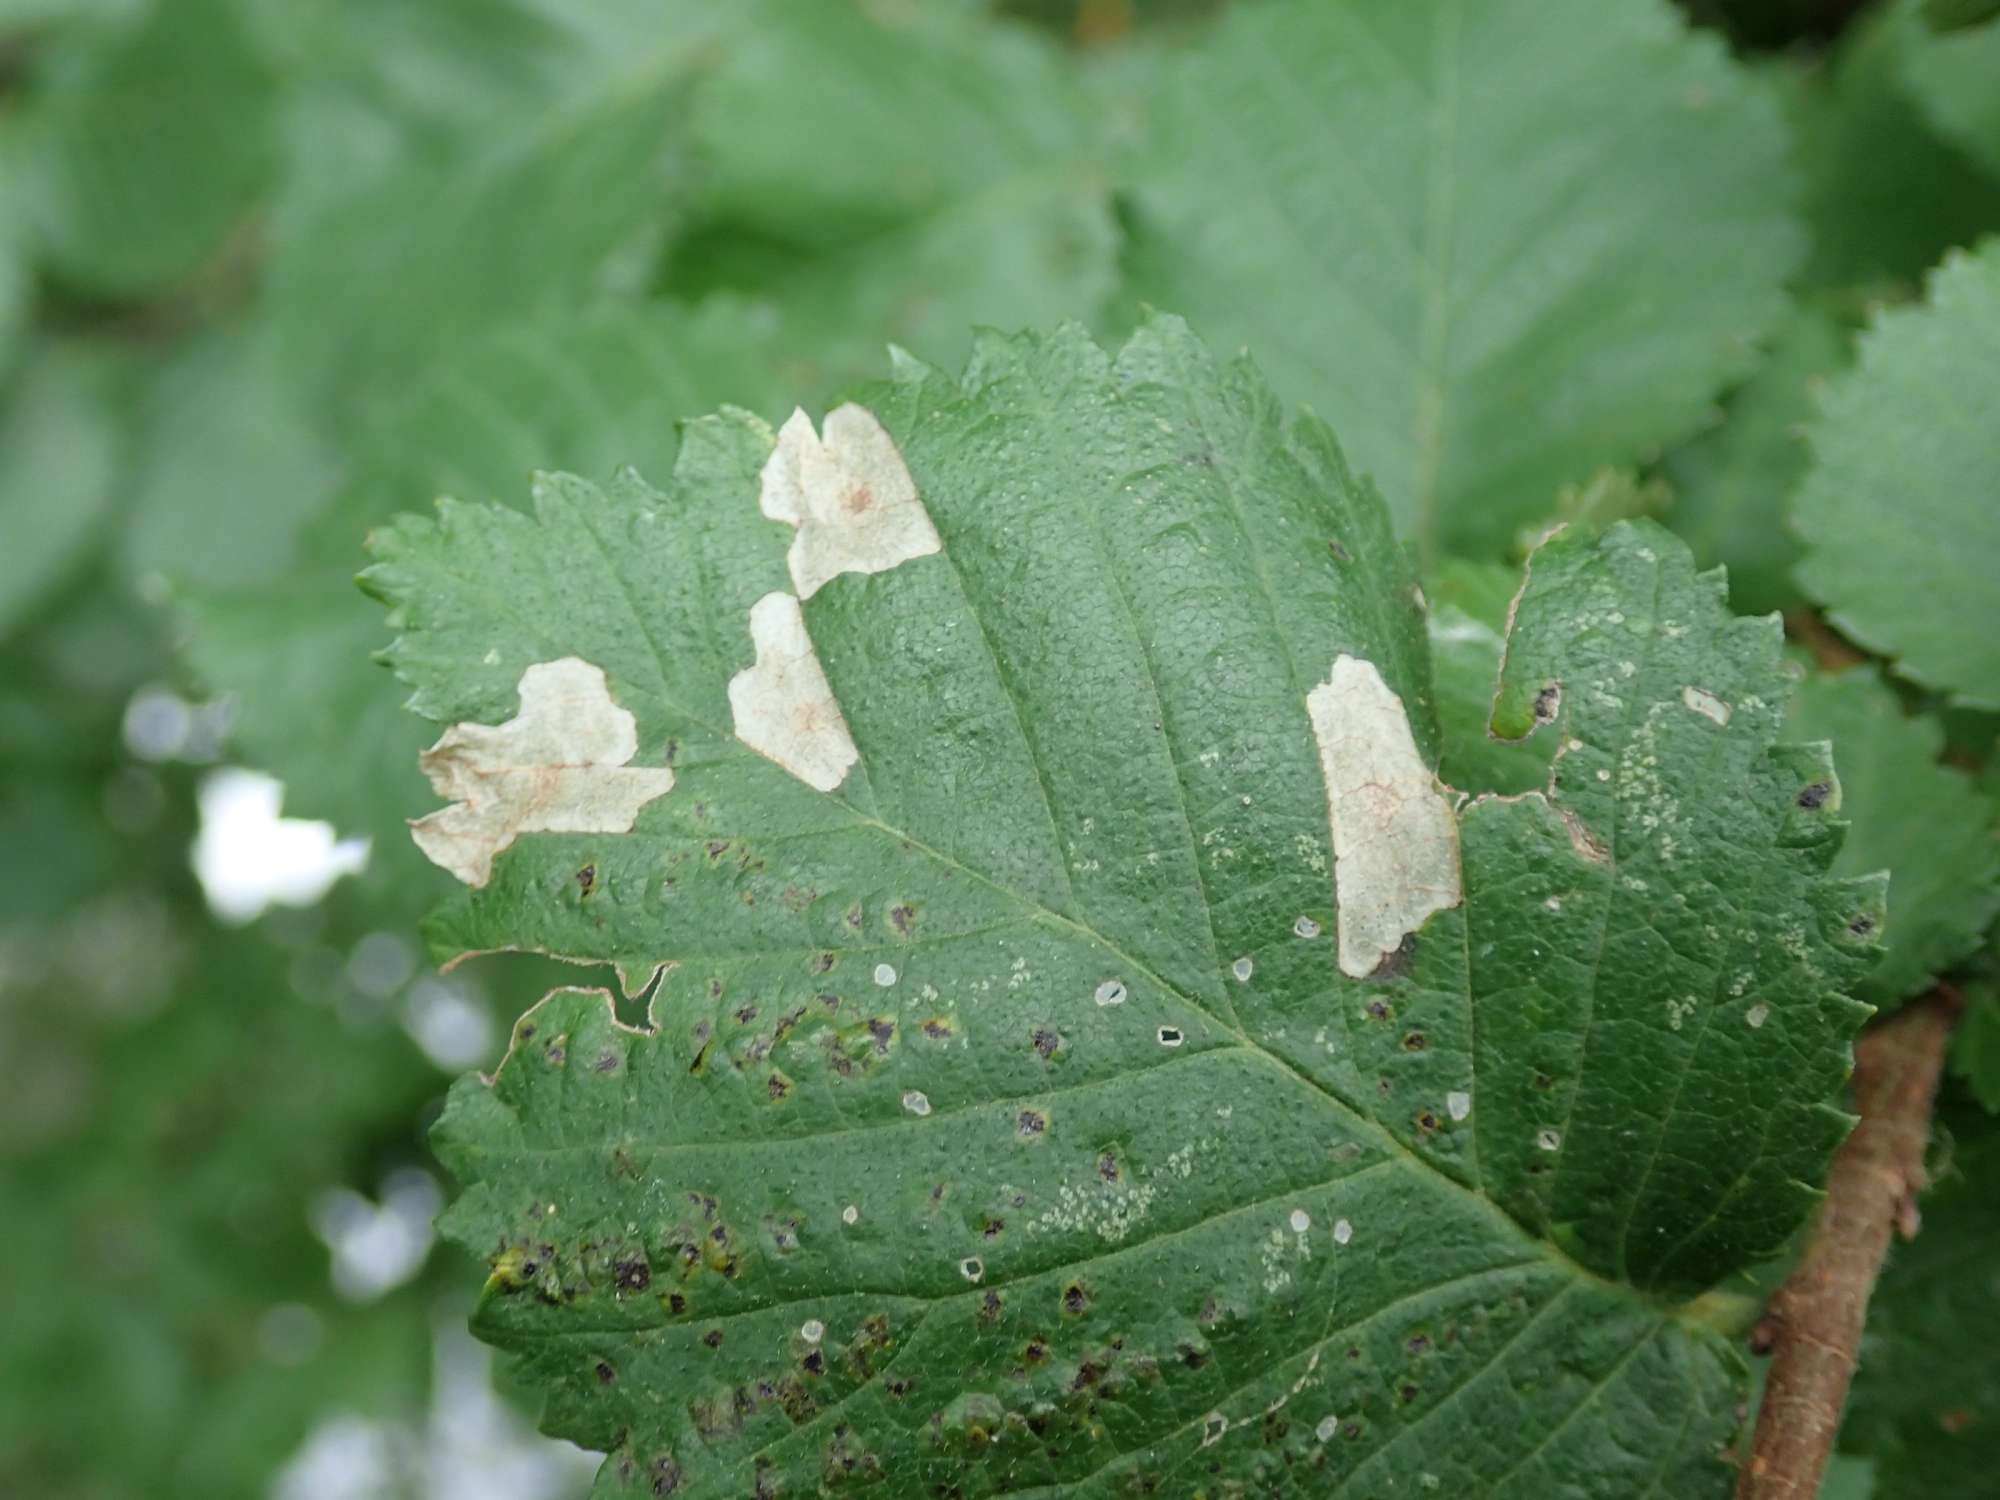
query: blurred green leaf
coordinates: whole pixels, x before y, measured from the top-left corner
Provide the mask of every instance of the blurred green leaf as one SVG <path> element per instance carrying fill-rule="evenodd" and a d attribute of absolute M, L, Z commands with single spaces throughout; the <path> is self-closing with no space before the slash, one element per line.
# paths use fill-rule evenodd
<path fill-rule="evenodd" d="M 1936 133 L 1907 90 L 1901 58 L 1918 41 L 1908 10 L 1894 6 L 1864 15 L 1829 58 L 1809 66 L 1774 65 L 1766 75 L 1783 100 L 1795 134 L 1794 153 L 1804 185 L 1802 205 L 1812 236 L 1812 251 L 1801 279 L 1814 288 L 1905 295 L 1951 245 L 1966 245 L 2000 226 L 2000 179 Z"/>
<path fill-rule="evenodd" d="M 1690 35 L 1664 0 L 1413 0 L 1395 6 L 1296 0 L 1232 9 L 1207 45 L 1164 68 L 1153 103 L 1151 139 L 1133 170 L 1137 224 L 1129 268 L 1136 294 L 1182 312 L 1218 342 L 1250 344 L 1288 396 L 1309 401 L 1339 428 L 1355 462 L 1379 481 L 1402 530 L 1424 546 L 1496 554 L 1549 508 L 1558 488 L 1609 464 L 1634 463 L 1701 424 L 1716 390 L 1751 366 L 1755 344 L 1783 315 L 1780 285 L 1804 249 L 1791 215 L 1782 126 L 1769 102 L 1709 35 Z"/>
<path fill-rule="evenodd" d="M 16 197 L 41 257 L 51 272 L 86 295 L 137 300 L 167 289 L 199 269 L 270 187 L 277 157 L 274 80 L 231 0 L 152 0 L 137 14 L 59 31 L 34 58 L 32 81 L 5 138 L 17 165 Z"/>
<path fill-rule="evenodd" d="M 1796 578 L 1843 634 L 1891 660 L 1898 673 L 1970 707 L 2000 708 L 2000 507 L 1995 504 L 1995 475 L 2000 473 L 2000 237 L 1975 254 L 1954 253 L 1930 279 L 1924 305 L 1885 312 L 1859 340 L 1857 366 L 1825 387 L 1809 431 L 1814 461 L 1793 502 L 1792 523 L 1807 547 Z"/>
<path fill-rule="evenodd" d="M 1759 613 L 1792 607 L 1802 599 L 1789 574 L 1802 549 L 1786 526 L 1790 495 L 1806 471 L 1810 457 L 1804 434 L 1816 385 L 1848 362 L 1848 333 L 1831 313 L 1804 304 L 1781 326 L 1751 377 L 1730 396 L 1717 426 L 1670 451 L 1660 467 L 1674 491 L 1666 522 L 1686 540 L 1702 565 L 1727 567 L 1732 605 L 1741 613 Z"/>
<path fill-rule="evenodd" d="M 1073 62 L 1053 45 L 1021 28 L 920 6 L 864 6 L 850 0 L 809 5 L 763 4 L 700 92 L 695 125 L 702 161 L 701 215 L 731 232 L 712 244 L 695 238 L 670 266 L 669 281 L 682 291 L 714 286 L 754 293 L 778 305 L 795 360 L 811 362 L 811 378 L 796 394 L 803 401 L 880 368 L 885 346 L 894 342 L 942 363 L 963 360 L 973 327 L 1097 319 L 1115 286 L 1118 237 L 1090 110 Z"/>
<path fill-rule="evenodd" d="M 117 361 L 82 346 L 50 345 L 8 380 L 0 381 L 0 555 L 0 639 L 6 636 L 82 569 L 113 512 L 126 426 L 116 400 L 120 371 Z"/>
<path fill-rule="evenodd" d="M 1992 172 L 2000 174 L 2000 21 L 1990 20 L 1941 33 L 1912 26 L 1910 43 L 1901 54 L 1902 75 L 1912 96 L 1941 134 L 1959 145 Z M 1902 0 L 1906 7 L 1917 0 Z"/>

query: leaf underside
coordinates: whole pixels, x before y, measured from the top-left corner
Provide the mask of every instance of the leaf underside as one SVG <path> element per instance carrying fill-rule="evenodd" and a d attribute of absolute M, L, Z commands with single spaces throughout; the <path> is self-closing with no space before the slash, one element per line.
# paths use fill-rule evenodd
<path fill-rule="evenodd" d="M 832 792 L 817 791 L 735 738 L 729 680 L 751 666 L 750 606 L 788 588 L 790 529 L 758 511 L 771 430 L 738 411 L 690 424 L 667 486 L 544 478 L 532 513 L 457 503 L 379 533 L 369 581 L 402 633 L 389 655 L 423 715 L 444 724 L 511 721 L 528 667 L 580 657 L 636 722 L 637 764 L 674 771 L 628 833 L 523 833 L 433 925 L 445 951 L 525 947 L 657 978 L 645 1029 L 620 1024 L 605 993 L 559 990 L 521 1020 L 497 1076 L 455 1087 L 436 1142 L 465 1189 L 445 1228 L 492 1267 L 476 1326 L 547 1390 L 550 1429 L 608 1453 L 603 1493 L 792 1494 L 874 1480 L 884 1494 L 1209 1493 L 1278 1482 L 1319 1494 L 1724 1495 L 1740 1371 L 1735 1355 L 1678 1305 L 1786 1240 L 1846 1123 L 1832 1107 L 1862 1008 L 1839 997 L 1875 953 L 1881 884 L 1829 876 L 1843 824 L 1825 747 L 1773 747 L 1785 698 L 1773 622 L 1736 620 L 1678 542 L 1648 522 L 1560 534 L 1537 552 L 1512 618 L 1492 728 L 1557 737 L 1550 789 L 1454 803 L 1463 893 L 1363 979 L 1336 964 L 1342 879 L 1306 697 L 1344 655 L 1370 664 L 1399 699 L 1426 764 L 1437 756 L 1421 609 L 1384 508 L 1316 420 L 1286 415 L 1247 362 L 1217 363 L 1174 319 L 1154 318 L 1114 357 L 1079 332 L 981 341 L 962 380 L 913 364 L 861 397 L 893 439 L 941 545 L 875 573 L 842 572 L 803 599 L 802 618 L 859 760 Z"/>

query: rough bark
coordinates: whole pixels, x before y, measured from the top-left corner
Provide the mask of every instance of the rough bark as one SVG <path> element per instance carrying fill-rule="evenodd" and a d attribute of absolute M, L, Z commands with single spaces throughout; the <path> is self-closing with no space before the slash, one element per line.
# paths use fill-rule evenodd
<path fill-rule="evenodd" d="M 1917 1228 L 1916 1198 L 1926 1184 L 1924 1164 L 1933 1106 L 1951 1030 L 1962 1004 L 1956 993 L 1943 986 L 1868 1031 L 1856 1045 L 1854 1096 L 1860 1122 L 1835 1157 L 1826 1192 L 1802 1258 L 1772 1300 L 1751 1338 L 1753 1349 L 1772 1353 L 1766 1391 L 1748 1460 L 1741 1470 L 1737 1500 L 1815 1500 L 1827 1467 L 1855 1366 L 1870 1296 L 1894 1231 L 1912 1238 Z"/>

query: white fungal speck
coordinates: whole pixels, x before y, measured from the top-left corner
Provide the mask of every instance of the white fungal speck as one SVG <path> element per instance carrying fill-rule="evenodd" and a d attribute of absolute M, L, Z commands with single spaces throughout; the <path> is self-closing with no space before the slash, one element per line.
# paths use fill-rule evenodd
<path fill-rule="evenodd" d="M 1731 705 L 1712 694 L 1692 686 L 1684 686 L 1681 695 L 1683 703 L 1690 710 L 1708 718 L 1719 725 L 1726 725 L 1729 721 L 1732 711 Z"/>
<path fill-rule="evenodd" d="M 1599 768 L 1595 773 L 1595 778 L 1601 782 L 1607 782 L 1611 780 L 1611 771 L 1607 768 Z"/>
<path fill-rule="evenodd" d="M 1310 940 L 1318 937 L 1322 930 L 1320 924 L 1310 916 L 1300 915 L 1295 921 L 1293 929 L 1295 935 L 1302 939 Z"/>
<path fill-rule="evenodd" d="M 1254 971 L 1254 962 L 1248 955 L 1236 959 L 1231 966 L 1231 973 L 1238 982 L 1248 983 Z"/>
<path fill-rule="evenodd" d="M 1315 1436 L 1318 1441 L 1323 1443 L 1331 1441 L 1338 1431 L 1338 1417 L 1329 1414 L 1319 1422 L 1315 1429 Z"/>
<path fill-rule="evenodd" d="M 885 988 L 891 987 L 896 983 L 898 975 L 896 969 L 891 965 L 885 962 L 877 965 L 873 972 L 874 982 L 879 986 Z"/>
<path fill-rule="evenodd" d="M 1762 1027 L 1768 1018 L 1771 1010 L 1768 1005 L 1761 1002 L 1752 1006 L 1745 1014 L 1745 1021 L 1753 1029 Z"/>
<path fill-rule="evenodd" d="M 1168 1047 L 1178 1047 L 1182 1045 L 1184 1040 L 1184 1034 L 1179 1028 L 1163 1026 L 1158 1029 L 1157 1036 L 1160 1045 Z"/>
<path fill-rule="evenodd" d="M 1100 1006 L 1114 1006 L 1124 1003 L 1127 997 L 1127 988 L 1119 979 L 1109 978 L 1100 983 L 1094 993 L 1095 1003 Z"/>
<path fill-rule="evenodd" d="M 1309 1213 L 1303 1209 L 1295 1209 L 1290 1212 L 1289 1221 L 1293 1232 L 1302 1234 L 1308 1232 L 1311 1226 L 1311 1219 Z"/>
<path fill-rule="evenodd" d="M 1447 1094 L 1446 1101 L 1447 1111 L 1452 1121 L 1463 1121 L 1470 1115 L 1473 1100 L 1468 1092 L 1460 1091 L 1452 1091 Z"/>
<path fill-rule="evenodd" d="M 919 1116 L 927 1116 L 931 1111 L 931 1105 L 926 1094 L 921 1091 L 912 1089 L 904 1093 L 901 1101 L 904 1108 L 913 1114 Z"/>
<path fill-rule="evenodd" d="M 1546 909 L 1552 912 L 1560 912 L 1562 909 L 1562 899 L 1558 896 L 1550 896 L 1544 903 Z"/>
<path fill-rule="evenodd" d="M 1323 772 L 1334 857 L 1339 970 L 1353 978 L 1368 976 L 1435 912 L 1458 905 L 1462 896 L 1456 815 L 1416 745 L 1402 699 L 1390 689 L 1373 663 L 1344 654 L 1335 658 L 1329 679 L 1310 690 L 1306 702 Z"/>
<path fill-rule="evenodd" d="M 976 1283 L 982 1280 L 984 1273 L 983 1261 L 976 1257 L 968 1257 L 959 1263 L 960 1274 L 969 1282 Z"/>
<path fill-rule="evenodd" d="M 817 1319 L 809 1319 L 801 1325 L 799 1332 L 803 1340 L 809 1344 L 818 1344 L 823 1338 L 826 1331 L 823 1322 Z"/>
<path fill-rule="evenodd" d="M 1332 1235 L 1336 1244 L 1344 1246 L 1351 1241 L 1353 1234 L 1353 1227 L 1350 1221 L 1344 1217 L 1336 1221 L 1332 1230 Z"/>
<path fill-rule="evenodd" d="M 1536 1139 L 1536 1144 L 1539 1149 L 1551 1152 L 1559 1150 L 1562 1143 L 1562 1138 L 1560 1132 L 1551 1128 L 1545 1128 L 1538 1132 Z"/>
<path fill-rule="evenodd" d="M 841 1216 L 844 1223 L 851 1226 L 857 1223 L 859 1218 L 858 1205 L 850 1204 L 843 1211 Z"/>

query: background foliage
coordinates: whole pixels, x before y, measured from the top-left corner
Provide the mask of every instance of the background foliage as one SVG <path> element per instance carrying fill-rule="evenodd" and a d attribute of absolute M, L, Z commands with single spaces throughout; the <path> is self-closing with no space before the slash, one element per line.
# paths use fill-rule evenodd
<path fill-rule="evenodd" d="M 579 1472 L 483 1434 L 467 1458 L 456 1327 L 478 1274 L 420 1238 L 381 1287 L 340 1257 L 427 1219 L 443 1176 L 425 1140 L 451 1073 L 485 1065 L 549 972 L 527 959 L 431 974 L 417 923 L 451 883 L 412 848 L 402 822 L 434 805 L 414 761 L 427 732 L 371 655 L 390 640 L 379 609 L 352 586 L 368 531 L 441 495 L 522 506 L 530 469 L 669 474 L 681 419 L 733 402 L 771 419 L 886 369 L 889 344 L 955 369 L 978 325 L 1131 329 L 1149 303 L 1183 312 L 1220 350 L 1247 344 L 1280 393 L 1323 414 L 1383 491 L 1428 589 L 1446 772 L 1461 787 L 1519 790 L 1546 766 L 1480 734 L 1521 546 L 1551 519 L 1654 515 L 1730 574 L 1734 609 L 1788 611 L 1799 673 L 1789 732 L 1833 739 L 1853 829 L 1838 871 L 1891 870 L 1889 955 L 1858 993 L 1887 1009 L 1944 976 L 1968 995 L 1936 1212 L 1886 1280 L 1846 1442 L 1853 1495 L 1953 1496 L 2000 1458 L 2000 1359 L 1953 1269 L 1994 1264 L 1989 1109 L 2000 1104 L 2000 1011 L 1990 940 L 2000 896 L 1991 759 L 2000 700 L 2000 448 L 2000 19 L 1978 0 L 1486 0 L 1013 0 L 759 0 L 741 5 L 545 0 L 0 0 L 0 1150 L 0 1210 L 18 1234 L 0 1309 L 0 1491 L 16 1495 L 339 1493 L 309 1460 L 336 1451 L 411 1493 L 559 1493 Z M 373 842 L 367 865 L 315 904 L 225 921 L 189 867 L 202 790 L 223 765 L 281 777 L 285 812 Z"/>

